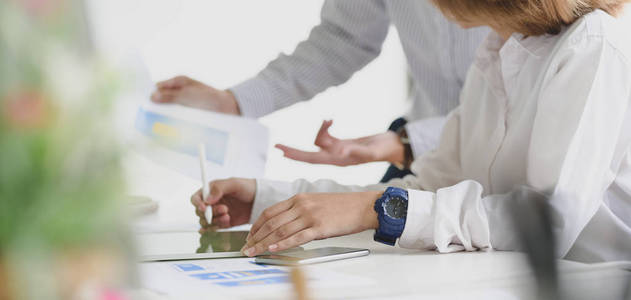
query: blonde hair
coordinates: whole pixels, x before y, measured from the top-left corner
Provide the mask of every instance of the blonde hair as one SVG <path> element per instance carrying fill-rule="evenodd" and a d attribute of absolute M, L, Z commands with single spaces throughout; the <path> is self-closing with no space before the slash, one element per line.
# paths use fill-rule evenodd
<path fill-rule="evenodd" d="M 628 0 L 432 0 L 435 5 L 448 17 L 458 21 L 473 23 L 477 23 L 481 21 L 485 24 L 502 28 L 507 28 L 519 33 L 529 36 L 559 33 L 564 26 L 571 24 L 582 16 L 595 10 L 600 9 L 614 16 L 618 14 Z"/>

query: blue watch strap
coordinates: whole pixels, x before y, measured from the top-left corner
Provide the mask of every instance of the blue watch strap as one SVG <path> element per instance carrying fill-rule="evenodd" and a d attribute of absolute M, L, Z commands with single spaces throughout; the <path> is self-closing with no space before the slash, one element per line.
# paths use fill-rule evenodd
<path fill-rule="evenodd" d="M 376 231 L 373 237 L 374 240 L 378 242 L 392 246 L 395 246 L 397 239 L 390 236 L 384 235 L 379 234 L 378 231 Z"/>
<path fill-rule="evenodd" d="M 393 187 L 389 187 L 375 203 L 374 208 L 378 215 L 379 226 L 374 235 L 374 240 L 386 244 L 393 246 L 395 245 L 396 241 L 402 234 L 405 227 L 406 220 L 406 216 L 399 218 L 395 218 L 387 214 L 386 205 L 393 199 L 398 198 L 405 202 L 405 209 L 407 212 L 408 195 L 407 191 L 403 189 Z"/>

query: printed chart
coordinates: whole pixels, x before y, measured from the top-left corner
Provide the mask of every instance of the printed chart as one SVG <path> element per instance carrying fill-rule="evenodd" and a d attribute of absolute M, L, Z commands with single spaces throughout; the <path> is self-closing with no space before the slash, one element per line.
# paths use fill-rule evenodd
<path fill-rule="evenodd" d="M 201 263 L 197 262 L 193 263 L 173 263 L 171 266 L 190 277 L 202 281 L 226 287 L 236 287 L 285 283 L 289 282 L 288 271 L 276 267 L 272 268 L 265 265 L 257 264 L 249 260 L 247 265 L 237 264 L 231 267 L 244 268 L 249 268 L 244 270 L 214 271 L 219 267 L 215 264 Z"/>
<path fill-rule="evenodd" d="M 154 262 L 139 264 L 143 287 L 168 295 L 183 297 L 192 297 L 198 295 L 235 295 L 258 296 L 291 293 L 292 288 L 289 276 L 289 268 L 278 266 L 272 266 L 255 263 L 252 258 L 230 258 L 226 259 L 211 259 L 188 261 Z M 309 266 L 303 268 L 309 287 L 314 289 L 327 288 L 344 288 L 354 285 L 364 286 L 373 284 L 372 280 L 328 270 L 320 266 Z"/>

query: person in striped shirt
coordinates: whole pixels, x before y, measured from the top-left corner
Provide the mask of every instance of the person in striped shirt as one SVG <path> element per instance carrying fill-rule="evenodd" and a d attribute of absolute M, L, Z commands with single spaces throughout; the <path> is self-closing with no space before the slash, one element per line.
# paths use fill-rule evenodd
<path fill-rule="evenodd" d="M 254 77 L 225 90 L 220 90 L 182 75 L 159 83 L 151 99 L 158 103 L 176 103 L 208 110 L 254 118 L 260 117 L 298 102 L 308 100 L 330 87 L 340 85 L 378 56 L 391 24 L 397 29 L 407 60 L 412 84 L 411 95 L 413 102 L 412 108 L 405 117 L 394 121 L 387 132 L 359 139 L 341 140 L 330 136 L 327 130 L 331 122 L 324 122 L 315 142 L 322 150 L 314 153 L 305 152 L 282 145 L 277 146 L 290 158 L 313 163 L 333 164 L 342 166 L 377 161 L 387 161 L 392 163 L 382 181 L 410 174 L 409 168 L 412 160 L 436 146 L 444 121 L 444 116 L 459 104 L 459 95 L 468 69 L 473 59 L 475 51 L 490 30 L 484 27 L 464 29 L 447 19 L 429 1 L 407 0 L 329 0 L 324 3 L 321 13 L 321 23 L 312 29 L 308 39 L 299 44 L 291 55 L 282 54 Z"/>

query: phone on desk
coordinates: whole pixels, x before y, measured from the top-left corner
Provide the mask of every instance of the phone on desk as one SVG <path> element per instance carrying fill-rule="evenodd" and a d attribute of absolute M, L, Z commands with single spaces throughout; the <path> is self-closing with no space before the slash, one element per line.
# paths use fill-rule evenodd
<path fill-rule="evenodd" d="M 369 255 L 370 251 L 366 249 L 350 248 L 340 247 L 327 247 L 323 248 L 300 251 L 296 251 L 280 254 L 260 255 L 255 258 L 256 263 L 279 265 L 287 265 L 292 266 L 319 263 L 350 258 Z"/>

